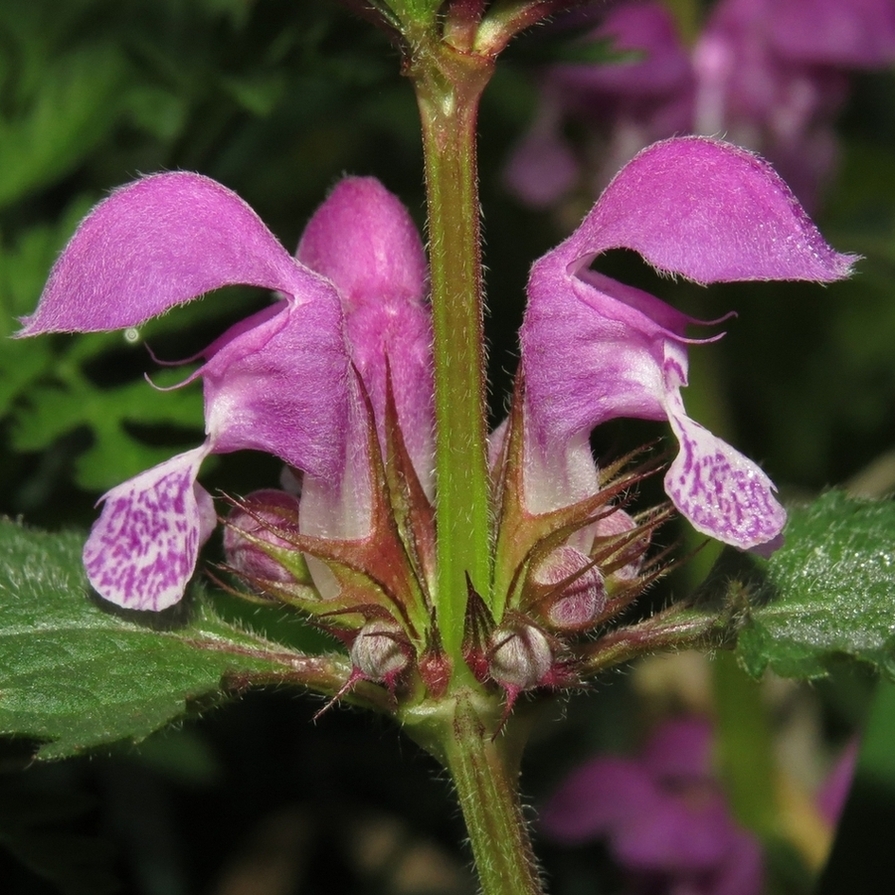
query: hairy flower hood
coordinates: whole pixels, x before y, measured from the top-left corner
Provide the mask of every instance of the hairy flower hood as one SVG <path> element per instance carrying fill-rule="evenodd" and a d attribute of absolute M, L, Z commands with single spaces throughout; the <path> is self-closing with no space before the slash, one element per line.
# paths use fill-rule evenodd
<path fill-rule="evenodd" d="M 588 269 L 596 255 L 613 248 L 633 248 L 660 272 L 681 275 L 702 284 L 739 280 L 800 279 L 826 282 L 847 276 L 853 258 L 831 250 L 782 181 L 767 164 L 745 150 L 704 138 L 685 138 L 653 144 L 621 170 L 573 235 L 534 264 L 528 284 L 529 302 L 521 333 L 522 365 L 526 390 L 527 496 L 533 510 L 543 511 L 572 503 L 592 491 L 596 476 L 587 437 L 597 425 L 619 416 L 669 421 L 682 449 L 666 475 L 665 488 L 677 508 L 701 532 L 746 550 L 774 541 L 783 528 L 786 514 L 774 497 L 774 485 L 756 465 L 686 416 L 679 389 L 687 384 L 687 325 L 695 322 L 658 299 Z"/>
<path fill-rule="evenodd" d="M 414 243 L 407 211 L 375 180 L 343 180 L 314 218 L 306 264 L 292 257 L 246 204 L 222 185 L 197 174 L 181 172 L 150 176 L 114 192 L 85 219 L 55 265 L 36 312 L 24 321 L 20 337 L 52 332 L 91 332 L 138 326 L 180 304 L 227 285 L 246 284 L 273 290 L 283 298 L 229 329 L 202 353 L 203 365 L 190 377 L 203 379 L 207 439 L 204 444 L 143 473 L 108 492 L 83 554 L 89 579 L 103 597 L 128 608 L 160 610 L 179 601 L 194 570 L 198 551 L 216 523 L 210 496 L 195 482 L 200 464 L 208 454 L 253 449 L 268 452 L 305 473 L 305 501 L 309 527 L 336 536 L 358 536 L 366 522 L 366 412 L 354 374 L 359 369 L 373 408 L 384 406 L 384 375 L 363 371 L 384 368 L 386 351 L 396 366 L 416 365 L 425 392 L 429 338 L 422 309 L 426 265 L 418 235 Z M 359 333 L 356 318 L 384 293 L 396 316 L 412 316 L 415 325 L 384 336 Z M 421 459 L 425 454 L 432 421 L 417 392 L 401 393 L 397 404 Z M 391 263 L 377 267 L 359 248 L 374 231 L 396 241 Z M 398 356 L 402 350 L 414 356 L 412 363 Z M 340 268 L 331 262 L 339 254 L 345 259 Z M 324 226 L 335 217 L 340 226 Z M 353 346 L 345 333 L 357 336 Z"/>

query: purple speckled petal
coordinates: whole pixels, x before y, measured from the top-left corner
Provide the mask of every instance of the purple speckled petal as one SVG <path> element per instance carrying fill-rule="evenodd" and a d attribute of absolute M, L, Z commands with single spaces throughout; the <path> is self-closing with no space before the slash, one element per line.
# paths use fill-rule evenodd
<path fill-rule="evenodd" d="M 698 531 L 744 550 L 755 548 L 777 538 L 786 523 L 786 513 L 775 497 L 776 488 L 764 472 L 755 464 L 687 416 L 678 391 L 668 395 L 669 421 L 680 443 L 680 452 L 670 467 L 665 478 L 665 489 L 674 504 Z"/>
<path fill-rule="evenodd" d="M 301 286 L 296 263 L 242 198 L 216 182 L 201 175 L 183 172 L 152 175 L 115 191 L 85 218 L 55 265 L 35 313 L 23 321 L 22 337 L 46 332 L 103 331 L 135 326 L 176 306 L 222 286 L 237 284 L 255 285 L 297 296 Z"/>
<path fill-rule="evenodd" d="M 404 205 L 376 179 L 352 177 L 342 180 L 308 222 L 297 251 L 298 261 L 333 281 L 342 296 L 348 341 L 353 362 L 367 390 L 383 444 L 388 369 L 403 439 L 424 488 L 431 494 L 434 488 L 433 456 L 434 396 L 431 319 L 426 297 L 428 290 L 426 256 L 416 227 Z"/>
<path fill-rule="evenodd" d="M 666 477 L 666 489 L 677 507 L 701 531 L 745 550 L 775 546 L 787 516 L 774 496 L 774 486 L 758 467 L 687 417 L 679 393 L 687 378 L 686 326 L 694 321 L 655 298 L 587 268 L 602 251 L 618 247 L 633 248 L 659 269 L 703 282 L 757 279 L 803 279 L 829 281 L 848 275 L 853 258 L 830 249 L 784 183 L 765 162 L 745 150 L 714 140 L 695 137 L 663 141 L 643 151 L 617 175 L 583 223 L 565 242 L 534 263 L 528 285 L 529 302 L 520 335 L 526 401 L 527 499 L 546 508 L 583 497 L 549 466 L 564 472 L 583 435 L 601 423 L 617 417 L 669 419 L 683 449 Z"/>
<path fill-rule="evenodd" d="M 637 251 L 660 271 L 680 274 L 699 283 L 741 280 L 795 279 L 828 282 L 846 277 L 856 256 L 838 254 L 825 241 L 784 182 L 764 160 L 738 147 L 701 136 L 660 141 L 644 150 L 620 171 L 577 230 L 551 253 L 554 263 L 576 271 L 607 249 L 623 247 Z"/>
<path fill-rule="evenodd" d="M 103 498 L 103 510 L 85 545 L 83 557 L 89 581 L 102 597 L 124 608 L 159 611 L 180 601 L 196 565 L 198 550 L 213 528 L 215 519 L 211 498 L 196 482 L 198 467 L 209 451 L 208 444 L 177 456 L 110 490 Z"/>

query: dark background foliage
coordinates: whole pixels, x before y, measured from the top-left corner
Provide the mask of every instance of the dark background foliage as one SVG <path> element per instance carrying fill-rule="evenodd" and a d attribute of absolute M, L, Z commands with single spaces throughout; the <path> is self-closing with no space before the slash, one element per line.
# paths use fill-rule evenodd
<path fill-rule="evenodd" d="M 215 177 L 244 196 L 288 247 L 295 244 L 307 217 L 343 173 L 376 175 L 407 204 L 422 227 L 424 198 L 415 105 L 396 51 L 376 29 L 323 0 L 0 0 L 0 336 L 16 331 L 15 318 L 32 312 L 53 259 L 91 203 L 141 173 L 187 168 Z M 145 743 L 51 765 L 31 765 L 32 743 L 10 742 L 0 746 L 0 887 L 7 894 L 137 892 L 144 895 L 471 891 L 459 817 L 433 763 L 387 724 L 338 710 L 311 724 L 319 702 L 290 692 L 251 693 L 213 713 L 198 705 L 190 721 Z M 840 123 L 842 158 L 819 215 L 820 226 L 838 249 L 865 254 L 854 281 L 824 289 L 794 285 L 729 286 L 706 291 L 660 279 L 624 252 L 606 259 L 603 268 L 707 319 L 738 308 L 726 338 L 695 355 L 689 407 L 765 466 L 787 495 L 810 495 L 850 479 L 883 458 L 876 487 L 887 487 L 885 458 L 895 445 L 895 177 L 895 80 L 890 72 L 861 77 Z M 267 301 L 262 294 L 233 288 L 148 324 L 138 332 L 3 342 L 0 352 L 0 512 L 51 529 L 89 526 L 98 495 L 118 482 L 201 439 L 201 395 L 196 388 L 161 394 L 146 386 L 147 342 L 162 358 L 188 357 L 228 325 Z M 532 71 L 524 44 L 511 53 L 486 95 L 481 130 L 482 200 L 485 218 L 493 417 L 502 416 L 512 371 L 528 265 L 563 235 L 554 220 L 520 207 L 501 187 L 500 169 L 533 108 Z M 646 723 L 624 679 L 570 703 L 565 724 L 550 726 L 532 748 L 525 781 L 536 802 L 573 762 L 598 747 L 624 747 Z M 866 842 L 864 821 L 891 830 L 893 803 L 885 787 L 870 786 L 851 805 L 824 892 L 836 892 L 837 867 L 848 867 Z M 599 847 L 564 853 L 543 845 L 556 892 L 614 891 L 618 882 Z M 207 464 L 205 486 L 240 493 L 277 482 L 278 463 L 250 453 Z M 819 689 L 824 730 L 837 740 L 859 719 L 868 690 L 866 681 L 847 676 Z M 628 426 L 597 435 L 597 451 L 612 452 L 658 434 L 654 427 Z M 892 712 L 876 706 L 874 737 L 887 741 Z M 872 780 L 895 780 L 884 750 L 877 750 Z M 160 386 L 174 380 L 153 371 Z"/>

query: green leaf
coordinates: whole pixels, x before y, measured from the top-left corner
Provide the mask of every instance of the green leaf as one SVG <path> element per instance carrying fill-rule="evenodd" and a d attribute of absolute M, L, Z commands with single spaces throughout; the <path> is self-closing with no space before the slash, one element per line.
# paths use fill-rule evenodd
<path fill-rule="evenodd" d="M 825 676 L 838 663 L 849 659 L 868 664 L 890 679 L 895 679 L 895 502 L 851 499 L 841 492 L 829 492 L 809 506 L 792 510 L 786 533 L 786 544 L 768 560 L 742 555 L 742 560 L 753 567 L 727 577 L 728 594 L 741 604 L 730 607 L 743 612 L 744 622 L 736 645 L 742 665 L 756 678 L 769 668 L 784 677 L 813 678 Z"/>
<path fill-rule="evenodd" d="M 136 742 L 190 710 L 218 702 L 227 695 L 226 681 L 237 681 L 242 685 L 257 681 L 284 680 L 330 692 L 337 690 L 349 670 L 344 659 L 320 657 L 310 659 L 221 619 L 212 611 L 200 588 L 194 589 L 192 600 L 164 613 L 125 612 L 91 597 L 80 560 L 83 535 L 72 532 L 59 534 L 31 531 L 8 520 L 0 520 L 0 734 L 19 735 L 43 741 L 38 757 L 57 758 L 76 754 L 91 747 L 126 739 Z"/>
<path fill-rule="evenodd" d="M 97 45 L 87 47 L 58 58 L 46 65 L 38 94 L 29 108 L 22 113 L 11 117 L 0 116 L 0 207 L 18 200 L 34 189 L 49 185 L 80 163 L 115 125 L 118 111 L 118 97 L 125 69 L 119 51 L 112 46 Z"/>

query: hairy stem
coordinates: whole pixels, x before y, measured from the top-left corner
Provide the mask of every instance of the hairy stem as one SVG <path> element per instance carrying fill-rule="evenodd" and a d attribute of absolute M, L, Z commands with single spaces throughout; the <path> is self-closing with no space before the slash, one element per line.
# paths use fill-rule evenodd
<path fill-rule="evenodd" d="M 438 558 L 438 584 L 436 602 L 439 629 L 445 649 L 457 661 L 460 657 L 468 580 L 487 599 L 490 575 L 490 543 L 488 502 L 485 361 L 480 218 L 476 161 L 476 127 L 479 99 L 494 66 L 490 59 L 457 52 L 447 44 L 434 42 L 422 45 L 412 57 L 408 72 L 415 84 L 422 123 L 428 206 L 429 255 L 434 336 Z"/>
<path fill-rule="evenodd" d="M 466 825 L 483 895 L 542 895 L 543 891 L 519 797 L 519 761 L 529 725 L 526 719 L 515 716 L 504 724 L 502 701 L 475 689 L 459 688 L 435 710 L 404 718 L 408 733 L 440 760 L 450 772 Z"/>

